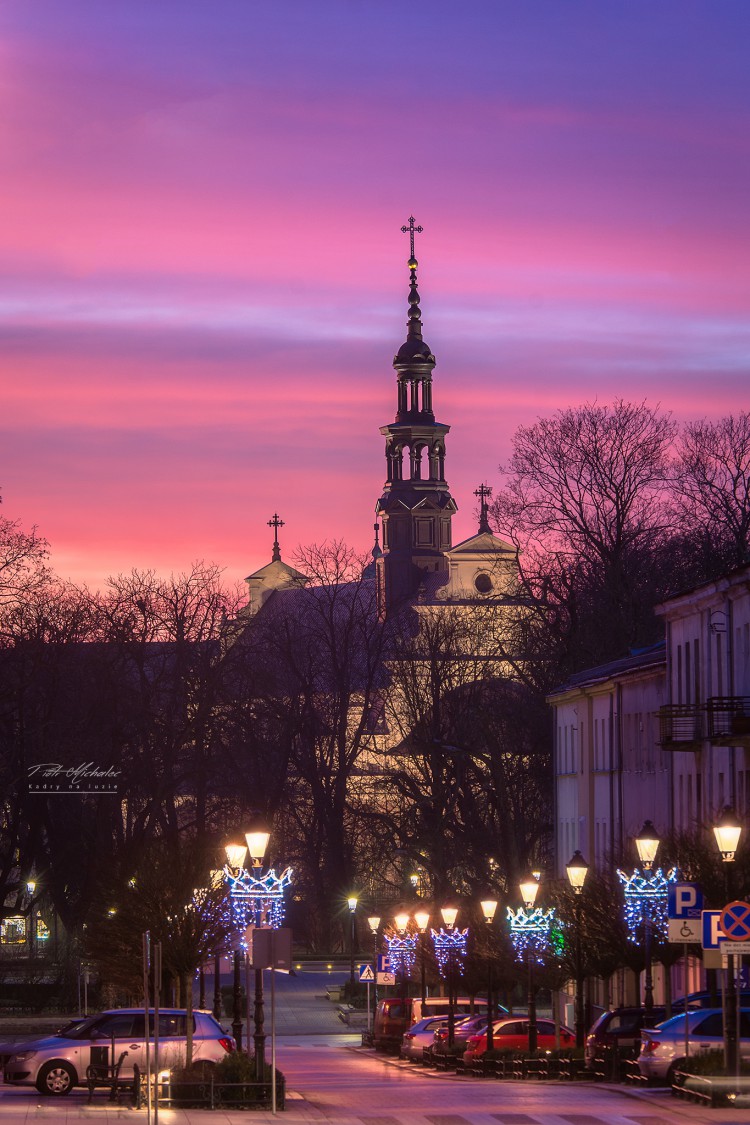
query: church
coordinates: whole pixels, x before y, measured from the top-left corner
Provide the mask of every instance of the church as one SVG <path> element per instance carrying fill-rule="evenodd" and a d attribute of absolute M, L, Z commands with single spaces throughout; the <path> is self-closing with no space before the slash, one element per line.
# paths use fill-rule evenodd
<path fill-rule="evenodd" d="M 488 519 L 488 501 L 492 490 L 482 483 L 477 491 L 480 509 L 478 533 L 454 546 L 451 521 L 458 507 L 446 479 L 446 439 L 451 427 L 436 420 L 433 401 L 433 373 L 437 362 L 424 336 L 413 237 L 422 230 L 411 217 L 402 230 L 410 236 L 408 307 L 406 338 L 392 359 L 396 377 L 396 408 L 394 421 L 379 428 L 385 440 L 386 475 L 381 494 L 377 501 L 373 563 L 367 574 L 376 580 L 378 613 L 382 619 L 407 604 L 452 604 L 513 597 L 516 579 L 516 547 L 492 534 Z M 249 601 L 246 613 L 253 616 L 275 591 L 307 584 L 306 576 L 282 561 L 277 530 L 284 524 L 276 514 L 268 524 L 275 529 L 271 562 L 247 578 Z"/>

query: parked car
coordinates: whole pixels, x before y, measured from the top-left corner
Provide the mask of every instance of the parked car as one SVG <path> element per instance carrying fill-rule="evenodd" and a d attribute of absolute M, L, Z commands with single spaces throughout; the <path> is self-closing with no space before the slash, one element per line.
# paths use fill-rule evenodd
<path fill-rule="evenodd" d="M 60 1096 L 68 1094 L 74 1086 L 85 1084 L 87 1066 L 100 1060 L 97 1050 L 114 1048 L 113 1062 L 125 1051 L 120 1075 L 126 1079 L 132 1076 L 135 1063 L 142 1072 L 146 1072 L 145 1021 L 143 1009 L 115 1009 L 90 1017 L 78 1026 L 64 1029 L 62 1033 L 30 1041 L 20 1046 L 6 1063 L 4 1077 L 7 1084 L 36 1086 L 41 1094 Z M 193 1061 L 216 1063 L 235 1048 L 234 1042 L 209 1012 L 195 1011 L 193 1015 Z M 185 1060 L 186 1050 L 187 1015 L 184 1009 L 161 1009 L 159 1013 L 159 1067 L 169 1068 Z M 152 1010 L 149 1023 L 149 1034 L 153 1037 L 154 1015 Z"/>
<path fill-rule="evenodd" d="M 404 1033 L 401 1046 L 401 1057 L 413 1060 L 421 1061 L 425 1047 L 432 1047 L 435 1032 L 446 1025 L 447 1021 L 446 1016 L 429 1016 L 420 1020 Z"/>
<path fill-rule="evenodd" d="M 683 1012 L 663 1022 L 659 1027 L 641 1031 L 641 1049 L 637 1060 L 640 1073 L 646 1078 L 664 1080 L 671 1083 L 674 1071 L 680 1069 L 686 1059 L 685 1044 L 685 1033 L 686 1017 Z M 688 1031 L 687 1036 L 688 1056 L 700 1055 L 712 1050 L 720 1050 L 723 1046 L 723 1014 L 721 1009 L 703 1009 L 688 1010 L 687 1017 Z M 740 1012 L 740 1054 L 743 1059 L 750 1058 L 750 1008 L 743 1008 Z"/>
<path fill-rule="evenodd" d="M 481 1034 L 486 1030 L 487 1022 L 486 1014 L 476 1016 L 459 1018 L 456 1022 L 454 1028 L 454 1051 L 461 1054 L 466 1048 L 469 1036 Z M 447 1022 L 445 1026 L 438 1028 L 434 1033 L 432 1048 L 435 1055 L 444 1055 L 448 1053 L 448 1029 Z M 507 1009 L 503 1009 L 504 1014 Z"/>
<path fill-rule="evenodd" d="M 584 1051 L 586 1068 L 592 1068 L 594 1060 L 602 1049 L 617 1046 L 619 1050 L 631 1052 L 634 1056 L 639 1052 L 641 1041 L 641 1033 L 646 1017 L 645 1007 L 619 1007 L 601 1014 L 592 1026 L 586 1038 Z M 666 1018 L 666 1008 L 655 1005 L 651 1017 L 652 1025 L 660 1023 Z"/>
<path fill-rule="evenodd" d="M 496 1021 L 493 1025 L 493 1045 L 495 1050 L 509 1050 L 524 1051 L 528 1049 L 529 1017 L 507 1017 Z M 557 1045 L 554 1021 L 546 1019 L 537 1019 L 537 1050 L 548 1051 L 556 1049 Z M 486 1032 L 468 1037 L 466 1050 L 463 1056 L 464 1062 L 468 1064 L 472 1063 L 487 1051 L 487 1036 Z M 560 1048 L 575 1048 L 575 1033 L 563 1025 L 560 1029 Z"/>
<path fill-rule="evenodd" d="M 379 1001 L 375 1013 L 373 1029 L 373 1044 L 377 1050 L 399 1050 L 405 1032 L 420 1019 L 432 1015 L 448 1017 L 449 1003 L 447 997 L 432 997 L 425 999 L 424 1007 L 420 998 L 388 997 Z M 454 1004 L 454 1010 L 457 1015 L 470 1015 L 474 1009 L 479 1012 L 486 1009 L 486 1001 L 472 1001 L 468 998 L 459 997 Z"/>

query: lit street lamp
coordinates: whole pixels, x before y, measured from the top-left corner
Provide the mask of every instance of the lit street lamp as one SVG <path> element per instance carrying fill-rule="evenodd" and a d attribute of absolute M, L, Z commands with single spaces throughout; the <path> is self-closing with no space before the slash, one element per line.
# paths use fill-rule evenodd
<path fill-rule="evenodd" d="M 374 984 L 374 990 L 373 1007 L 377 1008 L 377 984 L 378 962 L 378 931 L 381 920 L 380 916 L 373 915 L 368 917 L 367 921 L 373 938 L 373 951 L 374 955 L 373 959 L 375 983 Z M 371 1012 L 368 1005 L 368 1032 L 370 1029 Z"/>
<path fill-rule="evenodd" d="M 256 1066 L 256 1080 L 262 1083 L 265 1079 L 265 1046 L 264 1019 L 263 968 L 255 967 L 254 1033 L 254 1042 Z M 263 862 L 270 838 L 270 833 L 264 829 L 256 829 L 245 836 L 255 878 L 261 879 Z M 258 910 L 254 922 L 259 928 L 263 923 L 262 910 Z M 246 965 L 249 965 L 249 958 L 246 952 Z"/>
<path fill-rule="evenodd" d="M 535 953 L 532 942 L 527 945 L 527 972 L 528 1032 L 528 1048 L 529 1054 L 535 1053 L 537 1046 L 537 1030 L 536 997 L 534 979 L 534 959 Z M 533 910 L 539 888 L 539 880 L 533 877 L 520 883 L 520 891 L 523 904 L 528 911 Z"/>
<path fill-rule="evenodd" d="M 581 897 L 585 881 L 589 868 L 580 850 L 576 850 L 566 869 L 569 882 L 575 893 L 575 1023 L 576 1047 L 584 1047 L 585 1033 L 582 956 L 581 913 Z"/>
<path fill-rule="evenodd" d="M 495 1012 L 492 969 L 493 965 L 491 945 L 488 941 L 488 972 L 487 1005 L 488 1024 L 487 1029 L 487 1051 L 494 1050 L 494 1025 Z M 496 900 L 489 899 L 481 901 L 481 907 L 488 929 L 492 925 L 498 905 Z"/>
<path fill-rule="evenodd" d="M 713 829 L 716 841 L 724 864 L 726 905 L 733 901 L 733 865 L 742 831 L 742 825 L 729 807 L 725 807 L 718 822 Z M 731 953 L 728 957 L 726 983 L 725 1056 L 727 1073 L 738 1077 L 739 1069 L 739 1056 L 737 1038 L 737 1020 L 738 1012 L 734 957 Z"/>
<path fill-rule="evenodd" d="M 34 904 L 34 895 L 36 888 L 36 882 L 30 879 L 26 884 L 26 888 L 29 899 L 29 931 L 28 935 L 29 945 L 29 956 L 32 960 L 35 955 L 35 927 Z"/>
<path fill-rule="evenodd" d="M 653 1026 L 653 983 L 652 960 L 652 921 L 649 901 L 647 897 L 644 901 L 644 930 L 645 976 L 644 999 L 644 1025 L 647 1029 Z M 651 821 L 647 820 L 635 841 L 640 861 L 645 871 L 649 873 L 652 869 L 660 843 L 660 839 Z"/>
<path fill-rule="evenodd" d="M 448 997 L 449 1001 L 448 1022 L 448 1047 L 453 1048 L 455 1036 L 455 979 L 454 948 L 451 940 L 448 946 Z M 447 906 L 440 909 L 445 927 L 451 934 L 454 929 L 458 911 L 455 907 Z"/>
<path fill-rule="evenodd" d="M 347 903 L 350 914 L 350 933 L 349 937 L 350 953 L 350 1004 L 353 1000 L 355 981 L 355 968 L 354 964 L 356 931 L 356 913 L 358 902 L 358 897 L 354 895 L 348 897 Z"/>
<path fill-rule="evenodd" d="M 232 1032 L 238 1051 L 242 1051 L 242 1035 L 241 994 L 241 951 L 239 947 L 239 933 L 235 937 L 235 947 L 233 951 L 233 1009 Z M 225 847 L 227 866 L 232 873 L 239 874 L 244 866 L 247 850 L 247 846 L 230 844 Z"/>
<path fill-rule="evenodd" d="M 422 1008 L 422 1015 L 424 1018 L 425 1012 L 426 988 L 426 976 L 425 971 L 427 930 L 430 922 L 430 916 L 428 912 L 423 910 L 417 910 L 414 914 L 414 919 L 418 929 L 420 937 L 419 941 L 420 945 L 420 977 Z"/>

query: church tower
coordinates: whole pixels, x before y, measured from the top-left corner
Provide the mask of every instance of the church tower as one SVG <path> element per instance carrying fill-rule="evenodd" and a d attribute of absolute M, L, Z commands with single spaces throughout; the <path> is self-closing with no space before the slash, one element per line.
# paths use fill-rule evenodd
<path fill-rule="evenodd" d="M 414 234 L 422 231 L 412 217 L 402 230 L 410 235 L 411 255 L 408 264 L 410 272 L 409 305 L 406 340 L 394 358 L 397 384 L 397 410 L 394 422 L 379 429 L 384 436 L 387 471 L 383 493 L 375 508 L 383 526 L 383 554 L 377 560 L 378 598 L 381 614 L 415 595 L 427 573 L 447 578 L 448 564 L 445 552 L 451 548 L 451 520 L 456 507 L 445 479 L 445 436 L 451 427 L 435 421 L 432 398 L 432 374 L 436 361 L 422 334 L 420 299 L 417 286 L 417 261 L 414 254 Z"/>

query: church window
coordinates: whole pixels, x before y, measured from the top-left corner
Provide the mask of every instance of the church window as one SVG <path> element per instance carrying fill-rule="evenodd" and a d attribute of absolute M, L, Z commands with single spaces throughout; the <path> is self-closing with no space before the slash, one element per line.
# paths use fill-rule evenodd
<path fill-rule="evenodd" d="M 492 590 L 493 586 L 491 577 L 485 572 L 480 572 L 476 577 L 474 583 L 476 590 L 481 594 L 487 594 Z"/>

